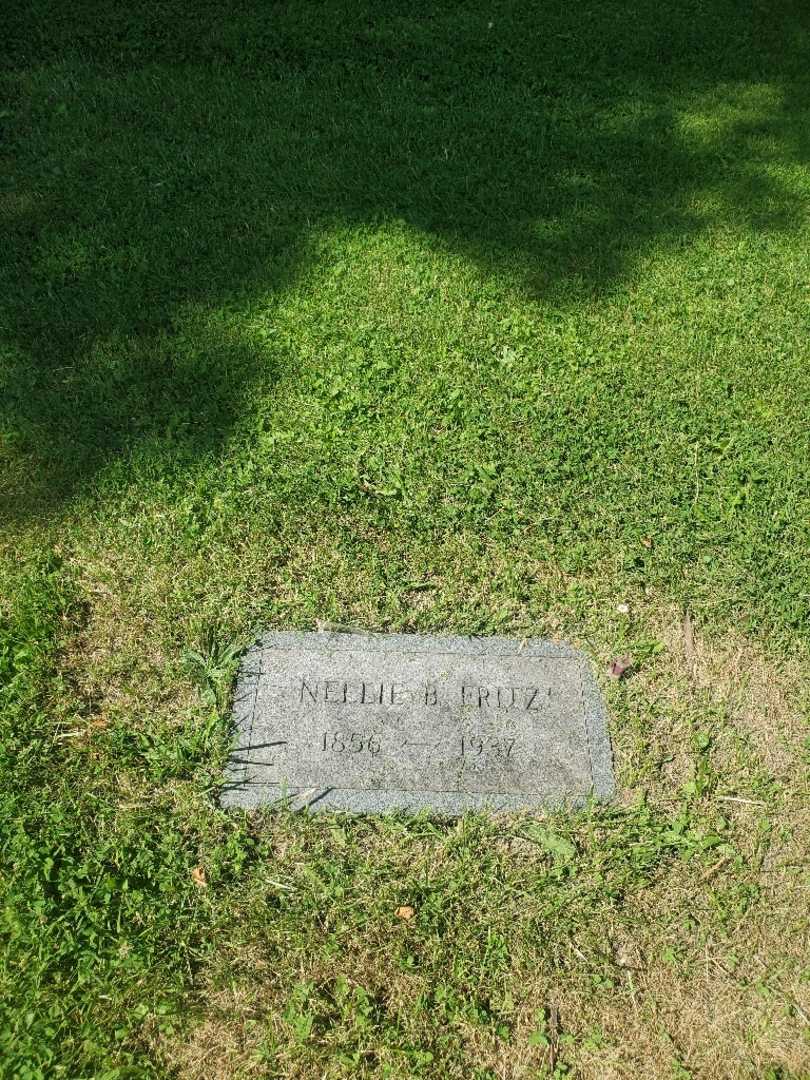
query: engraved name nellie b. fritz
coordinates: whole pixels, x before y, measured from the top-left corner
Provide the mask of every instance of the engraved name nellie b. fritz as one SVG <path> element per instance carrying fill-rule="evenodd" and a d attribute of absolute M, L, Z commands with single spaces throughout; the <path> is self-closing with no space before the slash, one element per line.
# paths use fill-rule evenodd
<path fill-rule="evenodd" d="M 363 812 L 426 808 L 447 815 L 471 809 L 515 810 L 609 798 L 615 790 L 604 706 L 585 655 L 567 645 L 545 641 L 388 634 L 338 634 L 279 632 L 266 635 L 244 656 L 234 698 L 234 743 L 222 796 L 223 804 L 250 807 L 282 800 L 293 806 Z"/>

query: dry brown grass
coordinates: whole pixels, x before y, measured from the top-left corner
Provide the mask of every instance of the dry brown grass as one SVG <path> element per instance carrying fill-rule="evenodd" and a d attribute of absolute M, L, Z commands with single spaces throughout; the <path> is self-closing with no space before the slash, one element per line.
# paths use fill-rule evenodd
<path fill-rule="evenodd" d="M 694 731 L 711 731 L 713 779 L 708 811 L 722 817 L 741 854 L 697 864 L 675 862 L 647 886 L 629 893 L 595 934 L 612 961 L 613 986 L 594 986 L 595 955 L 589 934 L 572 932 L 563 973 L 544 962 L 542 943 L 527 953 L 524 941 L 507 980 L 516 1005 L 508 1040 L 474 1025 L 454 1024 L 453 1034 L 471 1071 L 487 1069 L 500 1080 L 537 1076 L 563 1065 L 582 1078 L 687 1076 L 715 1078 L 810 1075 L 807 895 L 806 863 L 810 810 L 801 756 L 806 687 L 798 658 L 777 661 L 738 633 L 709 641 L 695 625 L 690 636 L 680 612 L 651 605 L 634 615 L 665 648 L 624 686 L 608 688 L 621 722 L 614 721 L 614 740 L 628 804 L 641 792 L 665 809 L 695 770 Z M 203 972 L 198 999 L 203 1015 L 185 1036 L 164 1049 L 181 1077 L 348 1076 L 352 1072 L 332 1058 L 283 1051 L 289 1032 L 280 1016 L 296 978 L 326 983 L 331 975 L 314 955 L 297 973 L 280 974 L 267 959 L 247 949 L 227 965 L 240 976 L 229 988 L 218 988 Z M 414 1029 L 436 1022 L 418 1015 L 423 982 L 400 971 L 360 937 L 340 958 L 340 970 L 362 985 L 380 987 L 388 1014 L 414 1017 Z M 280 1049 L 263 1064 L 256 1059 L 257 1029 L 274 1031 Z M 547 1047 L 530 1044 L 539 1013 L 558 1018 Z M 395 865 L 417 856 L 412 845 L 398 852 L 392 839 L 375 853 Z M 509 859 L 529 863 L 537 854 L 511 839 Z M 734 911 L 745 889 L 757 894 L 754 902 Z M 450 1066 L 423 1075 L 464 1075 Z M 366 1066 L 367 1075 L 383 1075 L 376 1066 Z M 447 860 L 444 848 L 432 857 Z"/>

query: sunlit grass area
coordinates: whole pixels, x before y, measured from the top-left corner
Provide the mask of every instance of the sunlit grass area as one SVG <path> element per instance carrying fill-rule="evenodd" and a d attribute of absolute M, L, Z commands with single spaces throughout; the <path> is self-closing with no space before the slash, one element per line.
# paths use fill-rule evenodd
<path fill-rule="evenodd" d="M 29 4 L 7 13 L 2 66 L 0 218 L 0 1074 L 16 1077 L 771 1077 L 810 1076 L 808 930 L 810 499 L 810 16 L 801 2 L 651 4 L 257 4 Z M 600 675 L 615 655 L 633 658 L 627 678 L 604 680 L 620 795 L 614 805 L 536 818 L 442 820 L 226 813 L 217 807 L 235 662 L 260 630 L 330 624 L 376 630 L 551 636 L 584 647 Z"/>

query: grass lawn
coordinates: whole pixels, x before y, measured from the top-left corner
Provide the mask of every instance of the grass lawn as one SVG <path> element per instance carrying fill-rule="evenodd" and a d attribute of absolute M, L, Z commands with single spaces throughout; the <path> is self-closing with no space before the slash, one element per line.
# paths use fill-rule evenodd
<path fill-rule="evenodd" d="M 804 0 L 567 0 L 412 3 L 34 1 L 5 6 L 0 83 L 0 1076 L 19 1078 L 637 1078 L 810 1078 L 810 741 L 810 10 Z M 264 628 L 312 629 L 324 621 L 375 630 L 550 636 L 578 644 L 592 657 L 607 696 L 620 794 L 614 805 L 538 818 L 384 818 L 224 813 L 217 805 L 236 657 Z M 635 662 L 621 682 L 600 676 L 615 655 Z"/>

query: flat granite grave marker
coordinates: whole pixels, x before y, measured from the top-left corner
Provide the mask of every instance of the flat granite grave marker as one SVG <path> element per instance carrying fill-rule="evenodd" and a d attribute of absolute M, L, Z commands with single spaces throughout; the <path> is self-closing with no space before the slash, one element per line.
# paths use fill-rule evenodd
<path fill-rule="evenodd" d="M 228 765 L 222 805 L 252 807 L 285 799 L 293 806 L 365 813 L 426 808 L 442 814 L 458 814 L 467 809 L 514 810 L 552 805 L 577 805 L 591 796 L 605 800 L 615 793 L 605 709 L 585 655 L 569 646 L 546 641 L 389 634 L 276 632 L 264 636 L 243 658 L 234 701 L 235 743 Z"/>

